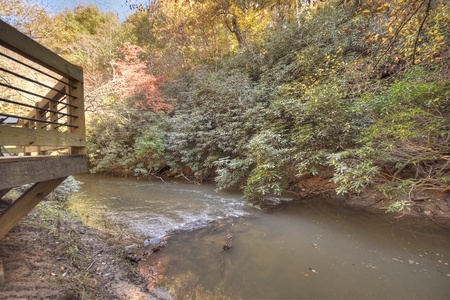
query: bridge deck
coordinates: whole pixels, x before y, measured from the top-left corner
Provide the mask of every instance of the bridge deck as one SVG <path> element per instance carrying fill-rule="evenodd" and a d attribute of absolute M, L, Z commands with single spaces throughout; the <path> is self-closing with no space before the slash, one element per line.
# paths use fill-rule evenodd
<path fill-rule="evenodd" d="M 59 156 L 22 156 L 0 157 L 0 191 L 13 187 L 31 183 L 50 180 L 88 172 L 86 158 L 84 155 L 63 155 Z"/>

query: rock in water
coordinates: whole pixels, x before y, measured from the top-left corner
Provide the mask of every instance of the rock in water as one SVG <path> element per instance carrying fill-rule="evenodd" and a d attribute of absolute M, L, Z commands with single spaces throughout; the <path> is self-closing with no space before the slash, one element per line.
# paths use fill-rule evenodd
<path fill-rule="evenodd" d="M 223 251 L 225 251 L 229 250 L 232 246 L 232 242 L 230 241 L 225 244 L 224 245 L 222 248 Z"/>
<path fill-rule="evenodd" d="M 124 248 L 125 252 L 125 253 L 129 253 L 137 249 L 138 247 L 139 249 L 139 245 L 137 244 L 133 244 L 128 246 L 127 246 Z"/>
<path fill-rule="evenodd" d="M 148 246 L 160 244 L 162 240 L 160 239 L 162 238 L 150 238 L 152 239 L 148 239 L 144 241 L 144 246 L 146 247 Z"/>

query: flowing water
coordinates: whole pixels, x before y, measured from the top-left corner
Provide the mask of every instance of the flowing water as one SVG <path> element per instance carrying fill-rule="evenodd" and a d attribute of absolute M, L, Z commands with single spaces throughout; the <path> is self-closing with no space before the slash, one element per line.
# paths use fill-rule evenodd
<path fill-rule="evenodd" d="M 260 210 L 247 204 L 242 200 L 239 193 L 217 193 L 213 185 L 168 184 L 158 181 L 141 181 L 94 175 L 77 176 L 84 184 L 71 202 L 71 206 L 78 211 L 88 224 L 101 228 L 105 218 L 116 222 L 128 231 L 150 238 L 163 236 L 175 230 L 164 249 L 153 256 L 153 261 L 158 260 L 165 266 L 166 288 L 181 298 L 205 298 L 276 299 L 326 298 L 365 299 L 382 298 L 409 299 L 450 299 L 450 230 L 433 226 L 421 227 L 409 221 L 393 219 L 384 214 L 371 214 L 331 205 L 329 199 L 317 199 L 293 202 L 268 211 Z"/>

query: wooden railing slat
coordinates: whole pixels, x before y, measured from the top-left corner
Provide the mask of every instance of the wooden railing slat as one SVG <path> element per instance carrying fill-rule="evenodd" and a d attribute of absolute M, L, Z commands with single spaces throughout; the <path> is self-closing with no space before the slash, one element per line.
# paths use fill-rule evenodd
<path fill-rule="evenodd" d="M 0 126 L 0 145 L 7 146 L 44 146 L 67 147 L 86 147 L 85 135 L 81 134 L 77 134 L 66 132 L 51 131 L 47 130 L 15 127 Z"/>

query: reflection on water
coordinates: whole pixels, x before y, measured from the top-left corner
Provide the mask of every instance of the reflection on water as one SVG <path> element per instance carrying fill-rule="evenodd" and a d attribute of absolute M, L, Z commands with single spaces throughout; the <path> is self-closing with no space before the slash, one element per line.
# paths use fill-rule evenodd
<path fill-rule="evenodd" d="M 167 274 L 167 288 L 183 298 L 219 294 L 224 298 L 263 299 L 337 298 L 353 298 L 450 299 L 450 234 L 447 229 L 431 228 L 420 228 L 402 220 L 388 219 L 387 215 L 372 215 L 330 206 L 325 199 L 317 199 L 307 202 L 291 203 L 270 212 L 261 211 L 245 205 L 237 195 L 216 194 L 211 186 L 195 186 L 155 183 L 91 176 L 84 186 L 76 207 L 95 211 L 99 209 L 109 212 L 110 216 L 129 223 L 130 230 L 139 230 L 149 236 L 165 232 L 170 228 L 178 228 L 187 221 L 220 218 L 229 214 L 242 217 L 223 221 L 213 226 L 190 232 L 180 231 L 173 235 L 164 249 L 153 256 L 153 262 L 160 261 L 165 267 Z M 232 247 L 225 252 L 223 246 L 230 241 Z"/>

